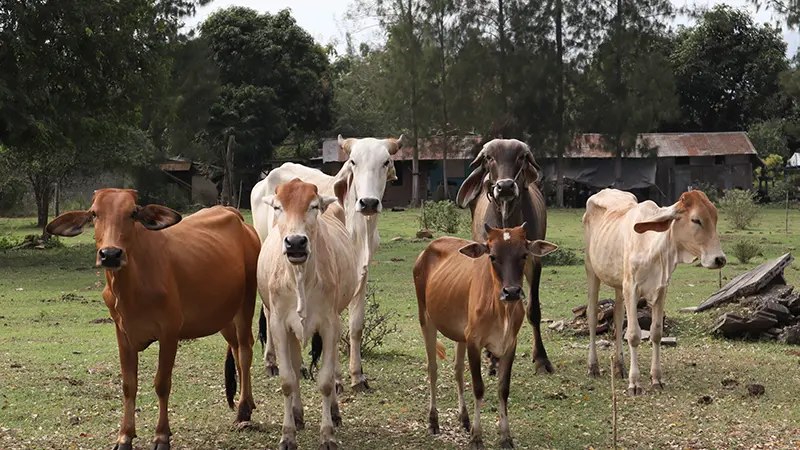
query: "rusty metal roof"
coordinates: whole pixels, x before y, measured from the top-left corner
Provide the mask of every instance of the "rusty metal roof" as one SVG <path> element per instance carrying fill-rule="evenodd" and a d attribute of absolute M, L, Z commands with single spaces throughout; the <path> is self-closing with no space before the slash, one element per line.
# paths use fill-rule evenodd
<path fill-rule="evenodd" d="M 187 171 L 191 170 L 192 162 L 191 160 L 175 159 L 168 159 L 168 160 L 159 164 L 159 168 L 164 171 L 172 172 L 177 171 Z"/>
<path fill-rule="evenodd" d="M 448 152 L 448 159 L 472 160 L 475 153 L 475 148 L 480 142 L 482 136 L 472 135 L 465 136 L 451 137 Z M 431 137 L 433 138 L 419 139 L 419 160 L 441 160 L 443 155 L 443 137 Z M 339 146 L 337 139 L 328 139 L 323 142 L 322 154 L 323 162 L 343 162 L 347 160 L 347 157 Z M 400 149 L 392 158 L 396 161 L 401 160 L 411 160 L 413 157 L 413 147 L 409 145 Z"/>
<path fill-rule="evenodd" d="M 731 155 L 753 155 L 757 153 L 745 132 L 717 132 L 713 133 L 644 133 L 639 135 L 638 140 L 647 147 L 658 149 L 658 157 L 685 157 Z M 611 158 L 612 154 L 603 148 L 600 134 L 584 134 L 576 138 L 574 147 L 565 155 L 569 158 Z M 636 158 L 648 157 L 637 152 L 627 157 Z"/>

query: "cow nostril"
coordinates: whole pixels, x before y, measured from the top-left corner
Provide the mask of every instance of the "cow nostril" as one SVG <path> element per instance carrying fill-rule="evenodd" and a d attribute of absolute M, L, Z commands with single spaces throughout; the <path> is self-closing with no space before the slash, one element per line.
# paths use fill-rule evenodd
<path fill-rule="evenodd" d="M 367 197 L 368 198 L 363 198 L 359 199 L 359 203 L 362 209 L 367 210 L 377 210 L 380 203 L 379 199 L 375 198 L 371 198 Z"/>
<path fill-rule="evenodd" d="M 302 248 L 306 247 L 308 240 L 307 236 L 299 235 L 289 236 L 285 237 L 284 242 L 287 247 L 294 248 Z"/>
<path fill-rule="evenodd" d="M 715 262 L 717 266 L 721 267 L 725 265 L 726 263 L 726 257 L 722 256 L 720 256 L 715 258 Z"/>
<path fill-rule="evenodd" d="M 99 251 L 99 254 L 102 260 L 108 260 L 119 259 L 122 254 L 122 250 L 114 248 L 104 248 Z"/>

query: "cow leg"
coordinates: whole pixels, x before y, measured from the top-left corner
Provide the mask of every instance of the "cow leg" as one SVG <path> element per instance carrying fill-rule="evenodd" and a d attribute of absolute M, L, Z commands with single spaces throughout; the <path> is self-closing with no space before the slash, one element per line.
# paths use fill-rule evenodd
<path fill-rule="evenodd" d="M 113 449 L 116 450 L 132 450 L 132 441 L 136 436 L 135 421 L 136 398 L 138 387 L 138 352 L 130 347 L 126 336 L 120 329 L 118 325 L 115 326 L 119 353 L 122 381 L 124 412 L 117 441 Z"/>
<path fill-rule="evenodd" d="M 171 434 L 168 417 L 168 403 L 171 386 L 171 380 L 178 344 L 178 336 L 172 336 L 167 338 L 163 338 L 159 340 L 159 361 L 154 383 L 159 405 L 159 417 L 156 428 L 156 437 L 153 446 L 153 450 L 169 450 L 170 446 L 170 438 Z"/>
<path fill-rule="evenodd" d="M 350 350 L 350 361 L 351 389 L 355 392 L 366 392 L 370 390 L 366 378 L 363 374 L 361 352 L 361 346 L 365 316 L 365 300 L 367 281 L 363 279 L 359 290 L 349 305 Z"/>
<path fill-rule="evenodd" d="M 421 327 L 426 350 L 427 369 L 430 386 L 429 423 L 428 431 L 435 435 L 440 433 L 436 401 L 437 391 L 437 377 L 438 367 L 436 346 L 437 330 L 427 315 Z"/>
<path fill-rule="evenodd" d="M 301 398 L 300 383 L 300 378 L 303 368 L 302 349 L 300 341 L 291 333 L 288 338 L 290 353 L 290 359 L 284 361 L 292 365 L 295 376 L 295 383 L 293 391 L 292 403 L 294 422 L 297 429 L 302 430 L 305 428 L 304 415 L 304 409 Z"/>
<path fill-rule="evenodd" d="M 334 380 L 334 376 L 336 364 L 338 357 L 338 343 L 340 335 L 340 324 L 337 316 L 331 323 L 327 324 L 321 332 L 323 342 L 322 363 L 320 371 L 318 375 L 318 387 L 322 396 L 322 419 L 320 429 L 320 450 L 334 450 L 338 449 L 338 445 L 334 438 L 334 424 L 331 412 L 336 401 L 336 396 Z"/>
<path fill-rule="evenodd" d="M 539 286 L 541 277 L 542 267 L 541 260 L 537 258 L 532 264 L 532 275 L 528 277 L 530 288 L 530 300 L 527 306 L 527 316 L 529 321 L 533 328 L 533 359 L 535 363 L 535 372 L 539 373 L 543 370 L 547 373 L 554 373 L 555 371 L 548 357 L 542 341 L 541 330 L 541 314 L 539 294 Z"/>
<path fill-rule="evenodd" d="M 627 377 L 624 361 L 624 358 L 622 342 L 622 330 L 625 311 L 625 306 L 623 293 L 621 289 L 616 289 L 616 295 L 614 309 L 615 348 L 616 354 L 615 369 L 615 375 L 623 379 Z"/>
<path fill-rule="evenodd" d="M 274 317 L 269 317 L 270 324 L 279 358 L 284 363 L 279 365 L 279 370 L 281 382 L 281 389 L 284 396 L 284 419 L 282 429 L 282 438 L 279 446 L 279 450 L 297 450 L 296 435 L 296 428 L 293 407 L 296 386 L 298 386 L 297 374 L 291 361 L 293 360 L 291 353 L 290 341 L 297 339 L 292 335 L 283 327 L 281 327 L 278 319 Z"/>
<path fill-rule="evenodd" d="M 652 387 L 656 389 L 663 389 L 662 372 L 660 357 L 661 345 L 661 341 L 663 333 L 663 326 L 664 308 L 666 293 L 666 289 L 659 289 L 656 300 L 652 306 L 652 319 L 650 331 L 650 340 L 652 344 L 652 352 L 651 373 Z"/>
<path fill-rule="evenodd" d="M 254 340 L 252 332 L 252 320 L 255 307 L 254 301 L 251 306 L 244 306 L 237 315 L 234 320 L 239 348 L 238 349 L 238 361 L 241 384 L 241 389 L 240 398 L 237 415 L 237 423 L 250 421 L 252 410 L 255 409 L 255 402 L 253 397 L 252 386 L 251 370 Z"/>
<path fill-rule="evenodd" d="M 266 325 L 266 343 L 264 355 L 265 363 L 265 368 L 267 376 L 278 376 L 279 372 L 276 356 L 275 344 L 269 319 L 268 298 L 262 300 L 263 309 L 264 313 L 267 318 Z"/>
<path fill-rule="evenodd" d="M 500 413 L 500 448 L 506 449 L 510 449 L 514 448 L 509 426 L 507 405 L 510 389 L 510 384 L 512 368 L 515 357 L 516 342 L 507 354 L 500 358 L 499 371 L 498 375 L 499 379 L 498 389 Z"/>
<path fill-rule="evenodd" d="M 588 375 L 595 378 L 600 377 L 600 372 L 596 349 L 596 338 L 597 316 L 598 296 L 600 283 L 599 279 L 589 267 L 588 261 L 586 266 L 587 288 L 587 312 L 586 310 L 589 332 Z"/>
<path fill-rule="evenodd" d="M 623 289 L 623 294 L 625 298 L 625 305 L 627 313 L 627 328 L 626 337 L 629 343 L 630 359 L 631 357 L 628 387 L 628 394 L 634 396 L 643 394 L 643 391 L 639 384 L 640 373 L 638 365 L 638 347 L 641 341 L 641 335 L 637 312 L 638 296 L 636 286 L 631 283 L 626 283 Z"/>
<path fill-rule="evenodd" d="M 481 373 L 481 349 L 472 343 L 468 343 L 467 348 L 470 369 L 472 377 L 473 391 L 475 399 L 475 406 L 473 419 L 473 423 L 471 431 L 470 450 L 482 450 L 484 447 L 482 437 L 482 430 L 480 420 L 481 403 L 484 395 L 484 386 Z"/>
<path fill-rule="evenodd" d="M 464 360 L 467 346 L 466 343 L 460 342 L 456 342 L 456 352 L 454 364 L 454 369 L 458 395 L 460 419 L 462 426 L 468 433 L 471 429 L 469 416 L 464 397 Z"/>
<path fill-rule="evenodd" d="M 333 400 L 331 404 L 331 415 L 334 426 L 337 427 L 341 426 L 342 422 L 338 402 L 338 397 L 343 391 L 343 387 L 341 377 L 341 368 L 338 353 L 334 360 L 335 364 L 334 369 L 334 389 Z M 337 336 L 335 350 L 339 352 L 339 336 Z"/>
<path fill-rule="evenodd" d="M 334 374 L 335 386 L 336 391 L 338 396 L 344 392 L 342 379 L 341 364 L 338 357 L 336 360 L 336 365 Z"/>

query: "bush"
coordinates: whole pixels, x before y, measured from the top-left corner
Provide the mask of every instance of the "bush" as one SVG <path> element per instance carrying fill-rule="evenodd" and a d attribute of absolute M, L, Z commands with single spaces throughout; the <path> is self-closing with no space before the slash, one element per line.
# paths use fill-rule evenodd
<path fill-rule="evenodd" d="M 455 204 L 447 199 L 439 202 L 424 202 L 421 211 L 419 218 L 420 227 L 424 229 L 435 230 L 450 234 L 458 233 L 463 221 L 461 212 Z"/>
<path fill-rule="evenodd" d="M 14 248 L 21 244 L 21 241 L 9 235 L 2 235 L 0 238 L 0 251 L 9 250 Z"/>
<path fill-rule="evenodd" d="M 547 255 L 542 258 L 543 265 L 552 266 L 568 266 L 581 265 L 584 261 L 573 250 L 561 247 L 557 250 Z"/>
<path fill-rule="evenodd" d="M 749 262 L 753 257 L 760 255 L 762 251 L 762 247 L 757 241 L 750 239 L 742 239 L 733 244 L 733 253 L 734 255 L 740 263 L 745 264 Z"/>
<path fill-rule="evenodd" d="M 699 190 L 706 194 L 711 202 L 716 204 L 719 200 L 718 189 L 716 184 L 709 182 L 705 182 L 695 181 L 693 184 L 693 189 Z"/>
<path fill-rule="evenodd" d="M 362 354 L 368 354 L 374 352 L 384 344 L 384 340 L 387 336 L 397 333 L 398 330 L 395 318 L 396 314 L 391 312 L 381 310 L 375 296 L 375 292 L 371 285 L 368 285 L 365 303 L 365 316 L 364 327 L 362 337 L 361 350 Z M 340 339 L 340 351 L 349 357 L 350 345 L 349 325 L 348 318 L 348 313 L 346 310 L 342 316 L 343 320 L 342 331 Z"/>
<path fill-rule="evenodd" d="M 724 196 L 719 202 L 721 211 L 728 219 L 736 229 L 744 229 L 751 225 L 759 213 L 759 208 L 755 203 L 755 192 L 736 189 L 726 191 Z"/>

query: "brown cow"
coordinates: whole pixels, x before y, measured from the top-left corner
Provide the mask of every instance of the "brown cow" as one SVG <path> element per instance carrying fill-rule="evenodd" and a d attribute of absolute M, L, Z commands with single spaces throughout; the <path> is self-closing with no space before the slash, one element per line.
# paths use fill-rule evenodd
<path fill-rule="evenodd" d="M 62 214 L 47 225 L 46 232 L 68 237 L 79 235 L 87 224 L 94 223 L 98 267 L 105 269 L 106 283 L 102 296 L 115 323 L 122 375 L 124 413 L 115 450 L 131 450 L 135 431 L 135 404 L 138 385 L 138 354 L 155 341 L 159 341 L 159 361 L 154 386 L 159 400 L 159 416 L 153 450 L 169 450 L 171 433 L 168 418 L 168 401 L 172 380 L 172 372 L 179 340 L 196 338 L 221 332 L 228 344 L 225 374 L 227 400 L 232 409 L 237 365 L 242 386 L 236 422 L 248 421 L 255 406 L 252 394 L 250 373 L 253 339 L 251 328 L 257 289 L 256 270 L 260 244 L 255 230 L 245 223 L 240 213 L 233 208 L 217 206 L 199 211 L 183 220 L 177 212 L 159 205 L 137 206 L 138 195 L 135 190 L 103 189 L 95 192 L 91 209 Z"/>
<path fill-rule="evenodd" d="M 485 144 L 471 164 L 474 170 L 463 183 L 457 195 L 456 203 L 462 208 L 469 206 L 472 214 L 472 240 L 479 242 L 485 242 L 484 224 L 500 228 L 515 227 L 525 223 L 527 238 L 533 240 L 542 240 L 546 239 L 547 216 L 544 198 L 536 183 L 539 179 L 538 166 L 528 145 L 516 139 L 495 139 Z M 533 357 L 536 372 L 554 373 L 554 369 L 549 359 L 542 341 L 540 328 L 541 318 L 539 292 L 542 264 L 540 257 L 531 257 L 524 271 L 530 288 L 530 298 L 527 308 L 527 317 L 533 328 Z M 494 373 L 497 360 L 492 358 L 490 374 Z"/>
<path fill-rule="evenodd" d="M 501 448 L 513 448 L 507 416 L 507 404 L 512 366 L 515 355 L 518 332 L 524 319 L 522 282 L 529 254 L 539 258 L 557 249 L 555 245 L 542 240 L 530 241 L 526 239 L 525 223 L 513 229 L 496 229 L 486 225 L 487 240 L 485 244 L 444 236 L 431 242 L 418 258 L 413 271 L 419 310 L 419 319 L 426 347 L 431 395 L 429 417 L 429 432 L 439 434 L 438 413 L 436 408 L 437 352 L 444 359 L 444 347 L 436 340 L 437 330 L 456 343 L 455 374 L 458 390 L 460 416 L 464 429 L 470 430 L 469 418 L 463 395 L 464 353 L 468 355 L 475 399 L 474 422 L 471 429 L 471 448 L 483 448 L 480 418 L 480 405 L 485 391 L 481 375 L 481 350 L 486 348 L 499 359 L 500 443 Z"/>

